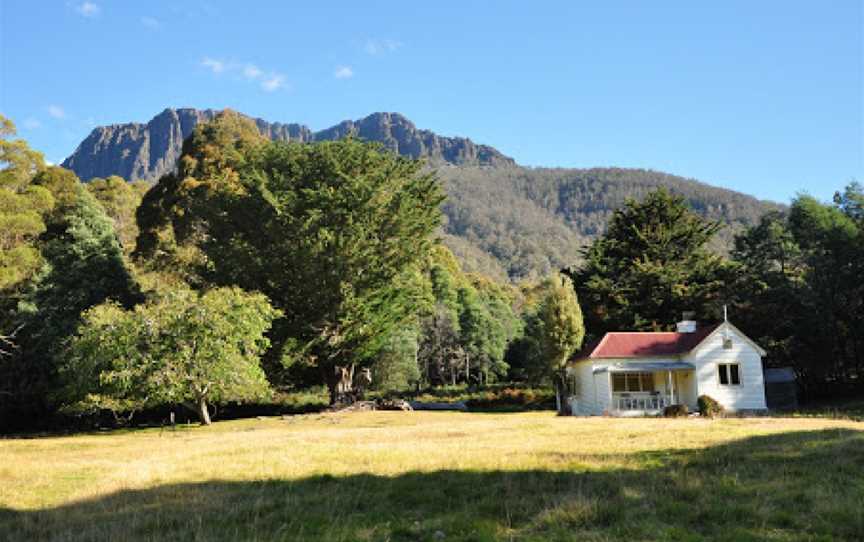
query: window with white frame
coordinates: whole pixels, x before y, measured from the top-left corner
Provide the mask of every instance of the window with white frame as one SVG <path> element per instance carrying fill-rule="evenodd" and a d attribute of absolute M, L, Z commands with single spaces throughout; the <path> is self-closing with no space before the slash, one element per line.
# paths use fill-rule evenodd
<path fill-rule="evenodd" d="M 649 392 L 654 391 L 654 381 L 652 373 L 612 373 L 613 392 Z"/>
<path fill-rule="evenodd" d="M 740 364 L 736 363 L 725 363 L 721 364 L 718 364 L 718 376 L 720 385 L 729 386 L 736 386 L 741 384 L 740 371 Z"/>

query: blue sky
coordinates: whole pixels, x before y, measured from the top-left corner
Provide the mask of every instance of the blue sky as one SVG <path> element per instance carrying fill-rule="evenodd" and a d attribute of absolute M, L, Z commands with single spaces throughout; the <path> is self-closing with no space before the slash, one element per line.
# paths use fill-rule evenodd
<path fill-rule="evenodd" d="M 490 144 L 526 165 L 578 167 L 603 166 L 645 167 L 682 175 L 778 201 L 787 201 L 801 190 L 825 199 L 853 179 L 864 181 L 864 43 L 861 1 L 587 2 L 307 2 L 206 2 L 44 1 L 4 0 L 0 5 L 0 111 L 17 122 L 20 134 L 55 163 L 68 156 L 95 125 L 148 120 L 166 107 L 231 108 L 273 121 L 305 123 L 315 130 L 377 111 L 399 111 L 421 127 Z"/>

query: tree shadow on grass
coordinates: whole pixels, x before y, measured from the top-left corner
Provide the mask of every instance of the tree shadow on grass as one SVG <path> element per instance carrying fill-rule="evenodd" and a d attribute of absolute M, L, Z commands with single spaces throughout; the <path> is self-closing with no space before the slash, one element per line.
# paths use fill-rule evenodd
<path fill-rule="evenodd" d="M 319 476 L 296 480 L 226 481 L 167 485 L 146 490 L 121 492 L 40 511 L 0 510 L 0 539 L 19 540 L 395 540 L 472 540 L 864 540 L 864 432 L 843 429 L 758 436 L 700 450 L 674 450 L 636 454 L 630 463 L 641 467 L 598 471 L 579 466 L 587 456 L 573 453 L 572 468 L 566 471 L 454 471 L 412 472 L 392 477 L 362 474 L 343 477 Z M 549 450 L 554 453 L 567 457 L 567 450 Z"/>

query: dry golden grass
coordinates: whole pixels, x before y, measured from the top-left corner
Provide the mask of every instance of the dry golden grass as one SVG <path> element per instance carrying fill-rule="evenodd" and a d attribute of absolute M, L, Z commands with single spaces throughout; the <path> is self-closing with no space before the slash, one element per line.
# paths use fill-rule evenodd
<path fill-rule="evenodd" d="M 221 422 L 207 428 L 185 427 L 176 431 L 140 430 L 52 438 L 0 440 L 0 538 L 75 540 L 93 539 L 422 540 L 443 536 L 448 540 L 700 540 L 704 539 L 753 540 L 863 540 L 864 532 L 864 424 L 850 421 L 766 418 L 711 420 L 559 418 L 548 412 L 498 414 L 370 412 Z"/>

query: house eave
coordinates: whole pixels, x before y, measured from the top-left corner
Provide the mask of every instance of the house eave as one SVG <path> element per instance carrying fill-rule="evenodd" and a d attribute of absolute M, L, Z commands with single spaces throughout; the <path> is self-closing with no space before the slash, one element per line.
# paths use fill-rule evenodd
<path fill-rule="evenodd" d="M 611 365 L 605 365 L 593 368 L 593 374 L 597 374 L 606 372 L 610 373 L 627 372 L 647 372 L 678 371 L 686 371 L 695 370 L 695 366 L 691 363 L 680 361 L 652 361 L 654 362 L 636 363 L 627 362 Z"/>
<path fill-rule="evenodd" d="M 605 356 L 587 357 L 570 360 L 567 365 L 576 365 L 585 362 L 612 362 L 616 361 L 629 362 L 637 362 L 644 361 L 648 362 L 652 361 L 674 359 L 680 359 L 690 352 L 681 353 L 647 356 Z"/>

